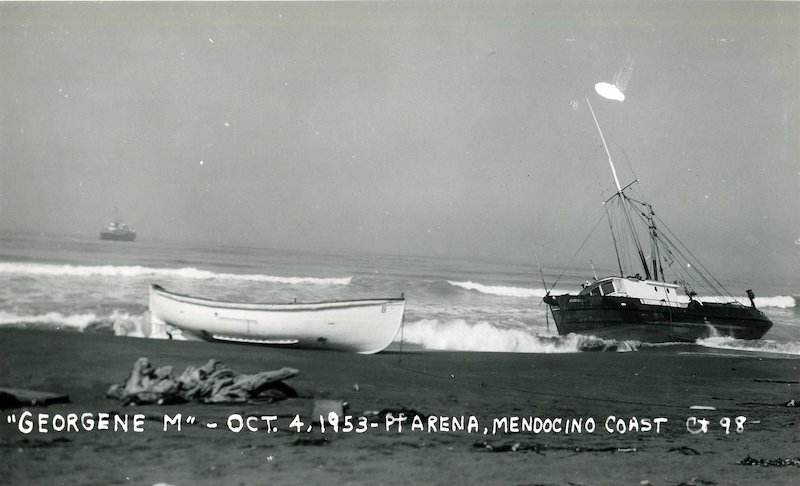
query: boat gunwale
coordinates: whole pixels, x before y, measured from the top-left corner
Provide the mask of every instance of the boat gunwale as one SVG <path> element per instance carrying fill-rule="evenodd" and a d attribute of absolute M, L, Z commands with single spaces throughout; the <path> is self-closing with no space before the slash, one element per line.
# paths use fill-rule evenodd
<path fill-rule="evenodd" d="M 559 298 L 578 299 L 583 303 L 587 302 L 589 297 L 597 298 L 601 297 L 604 302 L 609 300 L 621 303 L 634 303 L 641 307 L 666 308 L 679 309 L 697 314 L 703 313 L 694 312 L 697 308 L 692 306 L 692 303 L 699 305 L 699 309 L 706 308 L 716 308 L 755 309 L 756 313 L 768 320 L 763 311 L 757 308 L 747 306 L 738 301 L 726 302 L 720 302 L 696 300 L 690 301 L 688 305 L 673 306 L 669 305 L 655 304 L 638 297 L 618 295 L 607 295 L 595 296 L 567 293 L 547 296 L 543 301 L 548 305 L 563 308 L 565 307 L 558 300 Z M 589 304 L 578 307 L 579 302 L 574 300 L 568 300 L 566 304 L 576 304 L 571 307 L 585 309 L 596 308 L 596 305 Z M 552 301 L 545 300 L 548 296 Z M 665 302 L 664 299 L 658 302 Z"/>
<path fill-rule="evenodd" d="M 342 309 L 350 307 L 362 307 L 378 305 L 382 303 L 405 303 L 405 297 L 376 298 L 347 300 L 336 300 L 298 303 L 250 303 L 222 301 L 201 297 L 190 296 L 169 291 L 157 284 L 151 284 L 151 292 L 175 302 L 213 308 L 235 309 L 259 311 L 321 311 Z"/>

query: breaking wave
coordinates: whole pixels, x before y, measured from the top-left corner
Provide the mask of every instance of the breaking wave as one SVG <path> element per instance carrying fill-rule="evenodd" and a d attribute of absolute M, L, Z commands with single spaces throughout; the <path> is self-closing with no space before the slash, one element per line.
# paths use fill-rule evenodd
<path fill-rule="evenodd" d="M 496 296 L 526 298 L 537 297 L 541 298 L 546 295 L 546 291 L 541 288 L 530 288 L 520 287 L 487 285 L 470 281 L 448 281 L 448 284 L 467 290 L 476 291 L 483 294 Z M 755 305 L 760 308 L 793 308 L 797 306 L 797 298 L 793 296 L 783 295 L 782 296 L 760 297 L 755 297 Z M 709 296 L 698 298 L 705 302 L 729 302 L 731 299 Z M 736 297 L 736 300 L 744 305 L 749 306 L 750 304 L 749 298 L 745 297 Z M 555 290 L 551 290 L 551 294 L 556 294 L 567 293 L 567 291 Z"/>
<path fill-rule="evenodd" d="M 59 312 L 50 312 L 42 314 L 19 314 L 0 310 L 0 326 L 24 328 L 34 328 L 91 332 L 112 333 L 117 336 L 138 337 L 148 337 L 166 339 L 172 336 L 153 333 L 149 329 L 145 329 L 145 321 L 147 314 L 132 314 L 126 311 L 115 309 L 110 314 L 101 315 L 91 312 L 71 314 L 63 314 Z"/>
<path fill-rule="evenodd" d="M 460 319 L 441 321 L 437 319 L 423 319 L 415 322 L 406 323 L 403 332 L 403 343 L 416 345 L 428 350 L 529 353 L 570 353 L 600 351 L 611 352 L 623 352 L 636 351 L 641 344 L 636 341 L 617 341 L 573 334 L 566 336 L 542 335 L 520 328 L 500 328 L 486 322 L 470 323 Z M 25 328 L 66 329 L 75 331 L 112 333 L 117 336 L 164 339 L 182 339 L 181 332 L 166 334 L 164 329 L 157 329 L 150 324 L 148 313 L 140 314 L 114 309 L 110 314 L 100 315 L 92 312 L 69 314 L 54 312 L 39 314 L 18 314 L 0 310 L 0 325 Z"/>
<path fill-rule="evenodd" d="M 0 262 L 0 273 L 39 276 L 98 277 L 121 277 L 125 278 L 146 277 L 160 277 L 205 280 L 216 279 L 276 283 L 294 285 L 349 285 L 353 277 L 335 278 L 303 277 L 289 277 L 254 274 L 249 275 L 245 274 L 217 273 L 190 267 L 177 269 L 161 268 L 154 268 L 139 266 L 114 266 L 110 265 L 94 266 L 82 266 L 29 263 Z"/>
<path fill-rule="evenodd" d="M 754 299 L 756 307 L 763 308 L 779 308 L 783 309 L 796 307 L 796 298 L 792 296 L 774 296 L 770 297 L 757 297 Z M 749 306 L 751 301 L 746 297 L 739 297 L 735 299 L 744 305 Z"/>
<path fill-rule="evenodd" d="M 10 312 L 0 310 L 0 325 L 9 325 L 25 327 L 30 325 L 54 328 L 66 327 L 78 330 L 85 330 L 88 326 L 97 321 L 97 316 L 93 313 L 74 314 L 64 315 L 58 312 L 51 312 L 43 314 L 31 315 L 24 314 L 20 315 Z"/>
<path fill-rule="evenodd" d="M 447 281 L 450 285 L 462 288 L 468 290 L 476 291 L 484 294 L 508 297 L 518 297 L 522 298 L 533 297 L 544 297 L 546 293 L 543 289 L 535 288 L 528 288 L 505 286 L 494 286 L 486 285 L 469 281 L 464 282 L 452 281 Z"/>
<path fill-rule="evenodd" d="M 534 353 L 572 353 L 590 351 L 605 351 L 620 352 L 637 351 L 639 344 L 635 341 L 617 341 L 573 334 L 566 336 L 556 336 L 538 335 L 528 330 L 516 328 L 499 328 L 486 322 L 470 323 L 460 319 L 445 321 L 434 319 L 424 319 L 418 321 L 407 323 L 403 331 L 403 342 L 417 344 L 429 350 Z"/>
<path fill-rule="evenodd" d="M 696 344 L 710 348 L 721 349 L 756 352 L 777 354 L 800 355 L 800 342 L 787 342 L 781 343 L 769 340 L 740 340 L 729 337 L 712 336 L 712 337 L 697 340 Z"/>

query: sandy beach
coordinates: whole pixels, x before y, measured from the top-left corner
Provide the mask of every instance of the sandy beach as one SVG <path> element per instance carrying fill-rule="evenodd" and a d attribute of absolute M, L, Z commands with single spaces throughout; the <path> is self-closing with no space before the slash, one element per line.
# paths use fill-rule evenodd
<path fill-rule="evenodd" d="M 790 399 L 800 399 L 798 360 L 753 355 L 693 354 L 690 347 L 674 347 L 630 353 L 515 354 L 495 353 L 391 352 L 370 356 L 237 345 L 119 338 L 107 334 L 4 329 L 0 331 L 0 386 L 67 394 L 70 403 L 3 410 L 0 438 L 0 476 L 5 484 L 287 484 L 302 483 L 363 484 L 481 484 L 796 484 L 798 467 L 741 465 L 746 458 L 770 460 L 798 457 L 798 409 L 784 406 Z M 154 366 L 171 365 L 177 372 L 215 358 L 244 374 L 290 366 L 301 373 L 287 382 L 300 396 L 275 403 L 154 405 L 125 407 L 103 395 L 110 385 L 124 381 L 138 357 L 148 357 Z M 55 415 L 103 413 L 144 416 L 142 432 L 105 430 L 53 431 Z M 317 400 L 342 400 L 354 426 L 350 432 L 306 431 Z M 394 423 L 387 432 L 384 411 L 421 415 L 415 429 L 410 417 L 400 432 Z M 164 431 L 164 417 L 180 414 L 184 420 L 180 432 L 172 424 Z M 692 434 L 700 422 L 686 423 L 692 416 L 709 420 L 708 431 Z M 27 409 L 35 430 L 24 434 L 22 415 Z M 276 431 L 268 432 L 261 416 L 277 416 L 270 424 Z M 290 425 L 297 415 L 304 424 L 299 432 Z M 48 413 L 43 433 L 36 417 Z M 236 419 L 252 417 L 250 430 Z M 747 417 L 738 433 L 736 417 Z M 720 422 L 731 418 L 728 434 Z"/>
<path fill-rule="evenodd" d="M 800 484 L 800 232 L 798 212 L 800 125 L 800 1 L 284 1 L 104 2 L 0 1 L 0 475 L 0 485 L 378 485 L 435 484 L 699 486 Z M 250 343 L 300 343 L 325 350 L 182 341 L 190 332 Z M 150 293 L 153 284 L 198 304 L 193 313 Z M 404 342 L 370 356 L 331 350 L 377 350 L 393 339 Z M 338 309 L 317 321 L 310 333 L 307 316 L 327 307 Z M 191 381 L 201 367 L 220 381 Z M 389 302 L 373 313 L 354 301 Z M 379 344 L 349 343 L 382 331 Z"/>

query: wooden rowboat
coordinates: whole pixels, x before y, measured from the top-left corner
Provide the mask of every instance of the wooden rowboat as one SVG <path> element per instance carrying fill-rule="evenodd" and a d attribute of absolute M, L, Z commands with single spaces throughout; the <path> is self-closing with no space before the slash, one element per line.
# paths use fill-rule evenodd
<path fill-rule="evenodd" d="M 180 329 L 185 337 L 207 340 L 293 347 L 330 349 L 365 354 L 377 353 L 389 346 L 397 335 L 402 324 L 405 304 L 405 298 L 391 298 L 285 304 L 224 302 L 172 293 L 157 285 L 150 287 L 149 308 L 151 326 L 168 325 Z"/>

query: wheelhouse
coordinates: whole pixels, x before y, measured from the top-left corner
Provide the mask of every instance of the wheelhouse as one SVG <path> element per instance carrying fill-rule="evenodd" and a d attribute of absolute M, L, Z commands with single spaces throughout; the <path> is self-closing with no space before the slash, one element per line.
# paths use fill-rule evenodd
<path fill-rule="evenodd" d="M 619 277 L 607 277 L 587 285 L 580 291 L 578 295 L 622 297 L 635 298 L 646 304 L 680 306 L 686 306 L 690 301 L 689 297 L 679 290 L 681 288 L 676 284 L 651 280 L 644 280 L 634 277 L 623 278 Z"/>

